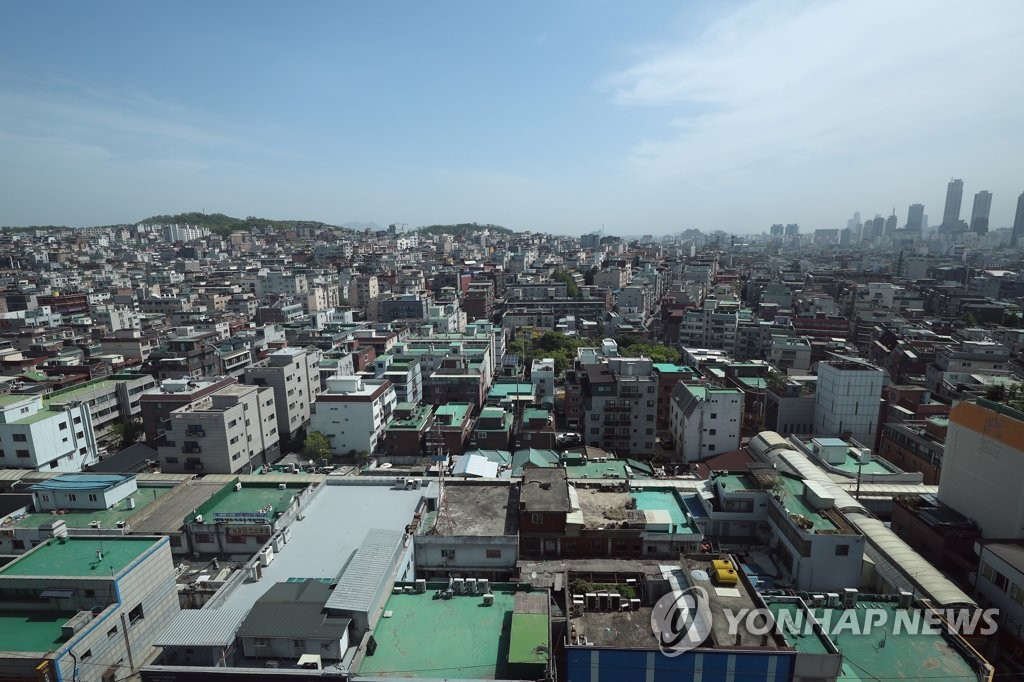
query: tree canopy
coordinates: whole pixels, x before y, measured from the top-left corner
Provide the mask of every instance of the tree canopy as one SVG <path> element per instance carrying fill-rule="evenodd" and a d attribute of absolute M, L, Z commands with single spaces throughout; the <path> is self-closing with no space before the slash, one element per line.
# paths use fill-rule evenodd
<path fill-rule="evenodd" d="M 646 357 L 657 363 L 677 363 L 681 358 L 681 351 L 666 345 L 654 342 L 635 336 L 624 336 L 616 339 L 618 346 L 619 354 L 624 357 Z"/>
<path fill-rule="evenodd" d="M 456 236 L 468 233 L 479 232 L 484 230 L 488 230 L 504 234 L 514 234 L 513 230 L 502 226 L 490 224 L 479 224 L 475 222 L 471 223 L 452 224 L 442 225 L 439 224 L 420 227 L 417 231 L 430 235 L 441 235 L 446 234 Z"/>
<path fill-rule="evenodd" d="M 572 274 L 565 270 L 558 269 L 551 276 L 552 280 L 566 284 L 567 290 L 567 295 L 571 298 L 577 298 L 579 295 L 579 288 Z"/>
<path fill-rule="evenodd" d="M 144 433 L 144 427 L 142 421 L 138 420 L 130 420 L 128 421 L 117 421 L 112 424 L 111 431 L 115 439 L 114 444 L 118 451 L 123 450 L 141 439 Z"/>
<path fill-rule="evenodd" d="M 322 433 L 315 431 L 311 431 L 306 437 L 303 447 L 303 454 L 305 458 L 324 465 L 331 459 L 331 447 L 327 438 Z"/>

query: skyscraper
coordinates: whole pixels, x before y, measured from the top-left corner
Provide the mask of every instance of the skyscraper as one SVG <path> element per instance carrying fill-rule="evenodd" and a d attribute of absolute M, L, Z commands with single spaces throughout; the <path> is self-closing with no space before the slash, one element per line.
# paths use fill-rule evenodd
<path fill-rule="evenodd" d="M 960 219 L 960 214 L 963 190 L 963 179 L 953 179 L 948 183 L 942 225 L 942 229 L 947 230 L 955 230 Z"/>
<path fill-rule="evenodd" d="M 1024 192 L 1022 192 L 1018 199 L 1011 240 L 1012 247 L 1019 247 L 1024 239 Z"/>
<path fill-rule="evenodd" d="M 984 190 L 977 192 L 974 198 L 970 226 L 971 231 L 981 234 L 987 233 L 989 225 L 989 218 L 992 196 L 989 191 Z"/>
<path fill-rule="evenodd" d="M 909 206 L 906 228 L 909 231 L 921 232 L 923 229 L 923 216 L 924 204 L 913 204 Z"/>
<path fill-rule="evenodd" d="M 884 234 L 887 236 L 891 236 L 893 232 L 897 229 L 898 220 L 895 211 L 895 206 L 892 213 L 886 220 L 884 230 Z"/>

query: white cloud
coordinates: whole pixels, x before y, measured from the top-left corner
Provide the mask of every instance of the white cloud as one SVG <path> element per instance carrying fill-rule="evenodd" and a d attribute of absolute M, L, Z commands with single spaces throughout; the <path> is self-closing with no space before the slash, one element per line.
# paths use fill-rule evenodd
<path fill-rule="evenodd" d="M 1020 144 L 1019 112 L 1024 110 L 1024 91 L 1019 76 L 1024 57 L 1024 4 L 1017 2 L 956 3 L 948 2 L 866 2 L 856 1 L 803 3 L 751 2 L 713 20 L 695 42 L 668 48 L 608 78 L 614 102 L 626 107 L 660 107 L 666 109 L 666 134 L 634 145 L 629 166 L 639 179 L 670 181 L 688 179 L 699 182 L 811 168 L 826 169 L 824 164 L 855 165 L 873 155 L 885 154 L 896 163 L 934 145 L 946 149 L 953 161 L 959 146 L 974 143 L 978 130 L 1009 136 L 1007 143 Z"/>

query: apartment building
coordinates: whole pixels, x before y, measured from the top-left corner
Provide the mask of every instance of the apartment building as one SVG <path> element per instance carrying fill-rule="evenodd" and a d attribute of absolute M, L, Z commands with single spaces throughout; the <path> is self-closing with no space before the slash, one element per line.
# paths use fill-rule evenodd
<path fill-rule="evenodd" d="M 882 390 L 886 380 L 884 372 L 879 368 L 861 359 L 833 354 L 830 360 L 819 362 L 816 391 L 814 434 L 824 436 L 840 436 L 847 433 L 860 442 L 873 445 L 879 424 Z"/>
<path fill-rule="evenodd" d="M 89 408 L 86 404 L 75 403 L 50 405 L 39 395 L 28 396 L 7 394 L 0 397 L 0 468 L 31 469 L 41 471 L 76 472 L 98 460 L 97 446 Z"/>
<path fill-rule="evenodd" d="M 397 404 L 394 387 L 388 380 L 371 380 L 356 376 L 335 376 L 327 379 L 327 389 L 317 397 L 308 430 L 322 433 L 329 440 L 333 454 L 346 454 L 362 452 L 372 453 L 383 445 L 385 431 Z"/>
<path fill-rule="evenodd" d="M 670 400 L 670 424 L 676 454 L 685 462 L 697 462 L 724 452 L 734 451 L 739 448 L 744 404 L 743 392 L 737 389 L 703 385 L 688 385 L 680 383 L 672 392 Z"/>
<path fill-rule="evenodd" d="M 171 410 L 164 441 L 158 449 L 163 471 L 170 473 L 222 474 L 249 473 L 263 466 L 272 465 L 281 457 L 273 388 L 231 383 L 193 402 Z"/>
<path fill-rule="evenodd" d="M 578 374 L 581 380 L 584 418 L 581 428 L 586 444 L 621 454 L 654 453 L 658 396 L 658 379 L 653 370 L 653 363 L 650 359 L 612 357 L 593 364 L 583 364 Z"/>
<path fill-rule="evenodd" d="M 277 412 L 278 431 L 281 438 L 288 439 L 309 422 L 312 405 L 320 391 L 319 363 L 321 352 L 315 348 L 294 348 L 288 347 L 270 353 L 265 360 L 253 364 L 245 369 L 245 383 L 250 385 L 267 386 L 273 388 Z"/>

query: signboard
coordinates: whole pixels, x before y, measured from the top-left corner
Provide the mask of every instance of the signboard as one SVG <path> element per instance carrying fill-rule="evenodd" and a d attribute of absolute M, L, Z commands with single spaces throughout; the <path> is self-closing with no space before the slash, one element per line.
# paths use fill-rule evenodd
<path fill-rule="evenodd" d="M 269 507 L 266 511 L 248 512 L 214 512 L 213 519 L 215 523 L 254 523 L 263 524 L 267 523 L 268 518 L 273 512 L 273 507 Z"/>
<path fill-rule="evenodd" d="M 223 529 L 228 536 L 270 536 L 270 527 L 264 523 L 258 525 L 254 524 L 246 525 L 231 525 Z"/>

